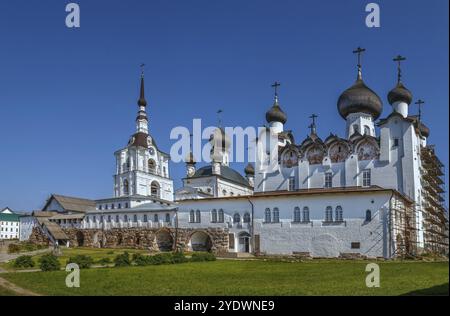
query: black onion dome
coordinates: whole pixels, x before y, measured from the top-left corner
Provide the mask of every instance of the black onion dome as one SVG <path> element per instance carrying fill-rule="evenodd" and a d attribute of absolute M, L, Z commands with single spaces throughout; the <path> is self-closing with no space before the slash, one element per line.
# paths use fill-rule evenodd
<path fill-rule="evenodd" d="M 407 103 L 408 105 L 411 104 L 413 97 L 411 92 L 400 82 L 399 82 L 394 89 L 391 90 L 388 94 L 388 100 L 391 105 L 395 104 L 394 103 L 399 101 Z"/>
<path fill-rule="evenodd" d="M 430 134 L 430 130 L 426 125 L 419 121 L 419 124 L 418 125 L 420 133 L 425 137 L 428 138 Z"/>
<path fill-rule="evenodd" d="M 276 99 L 272 107 L 266 113 L 266 120 L 268 123 L 273 122 L 280 122 L 283 124 L 285 124 L 287 120 L 287 116 L 282 110 L 278 103 L 278 99 L 277 101 Z"/>
<path fill-rule="evenodd" d="M 381 115 L 383 107 L 382 101 L 376 93 L 368 87 L 365 84 L 362 79 L 358 78 L 354 85 L 349 88 L 342 93 L 339 98 L 337 104 L 338 110 L 341 116 L 345 119 L 349 114 L 362 112 L 371 115 L 373 119 L 377 119 Z"/>
<path fill-rule="evenodd" d="M 244 170 L 245 174 L 248 175 L 254 175 L 255 173 L 255 171 L 253 165 L 249 163 Z"/>

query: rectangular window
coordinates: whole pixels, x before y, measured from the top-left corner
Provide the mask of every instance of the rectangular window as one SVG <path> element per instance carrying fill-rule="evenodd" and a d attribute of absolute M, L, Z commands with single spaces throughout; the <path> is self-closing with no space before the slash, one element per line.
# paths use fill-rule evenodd
<path fill-rule="evenodd" d="M 235 247 L 235 243 L 234 234 L 230 233 L 228 236 L 230 237 L 228 237 L 229 239 L 229 249 L 234 249 Z"/>
<path fill-rule="evenodd" d="M 360 242 L 352 242 L 351 245 L 351 249 L 360 249 Z"/>
<path fill-rule="evenodd" d="M 365 169 L 367 170 L 363 170 L 363 186 L 367 187 L 370 186 L 371 186 L 371 170 L 369 169 Z"/>
<path fill-rule="evenodd" d="M 399 145 L 399 139 L 398 138 L 394 138 L 393 147 L 398 147 Z"/>
<path fill-rule="evenodd" d="M 288 180 L 288 191 L 294 191 L 296 188 L 295 177 L 290 177 Z"/>
<path fill-rule="evenodd" d="M 332 186 L 332 174 L 331 172 L 327 172 L 326 174 L 325 172 L 325 188 L 331 188 Z"/>

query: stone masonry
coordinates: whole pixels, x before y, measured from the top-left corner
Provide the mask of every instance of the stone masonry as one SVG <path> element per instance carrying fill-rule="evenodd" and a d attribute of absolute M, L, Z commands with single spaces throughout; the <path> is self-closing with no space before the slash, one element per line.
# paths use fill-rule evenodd
<path fill-rule="evenodd" d="M 70 246 L 81 247 L 108 248 L 124 248 L 147 249 L 153 252 L 170 251 L 177 249 L 184 251 L 193 251 L 191 244 L 191 238 L 193 233 L 203 235 L 205 241 L 204 250 L 216 253 L 224 253 L 228 251 L 228 230 L 223 228 L 204 228 L 200 229 L 178 228 L 121 228 L 105 230 L 97 229 L 85 229 L 67 228 L 63 230 L 69 238 Z M 35 227 L 30 237 L 30 241 L 41 244 L 48 244 L 49 240 L 39 228 Z"/>

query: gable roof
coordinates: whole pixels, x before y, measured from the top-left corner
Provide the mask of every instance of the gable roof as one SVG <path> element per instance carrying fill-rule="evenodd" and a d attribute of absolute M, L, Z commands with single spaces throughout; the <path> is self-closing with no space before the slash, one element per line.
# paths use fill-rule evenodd
<path fill-rule="evenodd" d="M 95 208 L 96 204 L 94 200 L 87 199 L 60 195 L 52 194 L 45 205 L 42 210 L 45 210 L 50 203 L 54 199 L 63 207 L 65 211 L 81 212 L 84 213 L 88 211 L 90 209 Z"/>
<path fill-rule="evenodd" d="M 0 213 L 5 213 L 9 214 L 13 213 L 14 215 L 14 211 L 8 207 L 3 208 L 1 211 L 0 209 Z"/>

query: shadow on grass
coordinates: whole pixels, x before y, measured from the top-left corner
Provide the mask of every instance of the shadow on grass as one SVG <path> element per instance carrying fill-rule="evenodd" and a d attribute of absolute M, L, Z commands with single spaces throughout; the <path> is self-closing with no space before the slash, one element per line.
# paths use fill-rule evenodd
<path fill-rule="evenodd" d="M 448 296 L 449 294 L 449 283 L 446 283 L 439 285 L 428 288 L 412 291 L 401 295 L 404 296 L 418 296 L 435 295 L 439 295 L 439 296 L 443 295 Z"/>

